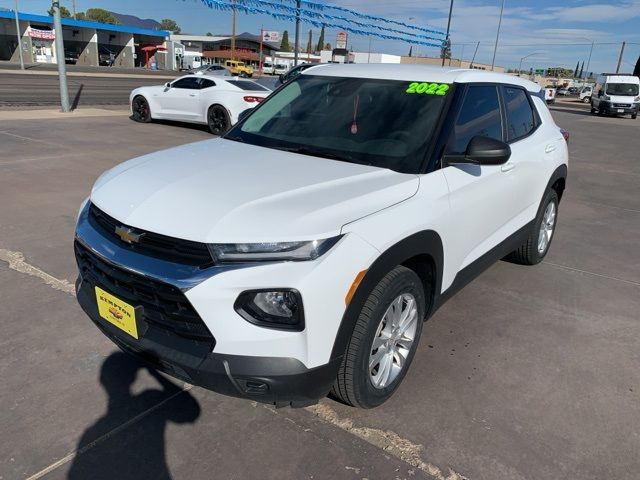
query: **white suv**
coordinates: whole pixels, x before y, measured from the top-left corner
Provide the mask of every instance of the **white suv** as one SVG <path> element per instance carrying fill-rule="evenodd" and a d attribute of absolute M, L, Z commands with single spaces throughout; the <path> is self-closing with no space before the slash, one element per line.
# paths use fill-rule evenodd
<path fill-rule="evenodd" d="M 96 325 L 121 348 L 186 381 L 219 392 L 282 405 L 305 406 L 330 393 L 354 407 L 375 407 L 389 398 L 401 383 L 416 351 L 424 320 L 483 269 L 504 256 L 523 264 L 538 264 L 548 252 L 567 175 L 567 144 L 551 117 L 538 85 L 516 77 L 487 72 L 408 65 L 330 65 L 309 69 L 265 100 L 223 137 L 139 157 L 112 168 L 98 179 L 80 211 L 74 242 L 78 266 L 77 299 Z"/>

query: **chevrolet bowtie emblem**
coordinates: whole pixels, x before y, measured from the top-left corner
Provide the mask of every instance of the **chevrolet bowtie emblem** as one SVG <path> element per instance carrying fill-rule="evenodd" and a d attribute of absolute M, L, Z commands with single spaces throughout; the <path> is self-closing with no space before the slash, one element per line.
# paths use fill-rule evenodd
<path fill-rule="evenodd" d="M 142 237 L 143 237 L 144 233 L 135 233 L 132 228 L 121 226 L 115 227 L 115 232 L 121 239 L 123 241 L 129 244 L 138 243 Z"/>

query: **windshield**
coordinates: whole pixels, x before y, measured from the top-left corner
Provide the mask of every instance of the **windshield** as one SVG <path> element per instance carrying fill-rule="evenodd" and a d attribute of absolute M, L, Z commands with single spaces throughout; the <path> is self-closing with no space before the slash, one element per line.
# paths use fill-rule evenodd
<path fill-rule="evenodd" d="M 283 87 L 254 110 L 245 121 L 232 129 L 225 138 L 260 146 L 390 169 L 405 173 L 418 173 L 440 116 L 449 85 L 424 82 L 394 81 L 388 80 L 302 75 Z"/>
<path fill-rule="evenodd" d="M 637 84 L 625 83 L 610 83 L 606 85 L 606 94 L 610 95 L 631 96 L 636 96 L 639 92 L 639 88 Z"/>

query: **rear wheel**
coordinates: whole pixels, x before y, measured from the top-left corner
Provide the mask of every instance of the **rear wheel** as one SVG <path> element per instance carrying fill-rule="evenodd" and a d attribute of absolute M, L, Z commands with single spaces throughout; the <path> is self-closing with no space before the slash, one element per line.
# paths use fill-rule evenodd
<path fill-rule="evenodd" d="M 425 314 L 425 297 L 422 282 L 415 272 L 403 266 L 398 266 L 391 271 L 380 281 L 369 295 L 359 315 L 331 393 L 336 398 L 347 404 L 363 408 L 372 408 L 385 402 L 396 390 L 405 376 L 417 349 Z"/>
<path fill-rule="evenodd" d="M 526 265 L 535 265 L 542 261 L 548 252 L 555 230 L 559 203 L 558 196 L 555 190 L 550 189 L 545 195 L 541 204 L 538 214 L 527 239 L 519 248 L 507 256 L 507 260 Z"/>
<path fill-rule="evenodd" d="M 151 113 L 149 105 L 147 101 L 144 97 L 140 96 L 136 96 L 132 101 L 132 117 L 135 121 L 143 123 L 147 123 L 151 121 Z"/>
<path fill-rule="evenodd" d="M 230 118 L 228 113 L 225 108 L 219 105 L 214 105 L 209 108 L 207 116 L 208 124 L 210 131 L 215 135 L 221 136 L 230 128 L 231 124 Z"/>
<path fill-rule="evenodd" d="M 631 119 L 636 119 L 637 117 L 637 113 L 635 113 L 631 115 Z"/>

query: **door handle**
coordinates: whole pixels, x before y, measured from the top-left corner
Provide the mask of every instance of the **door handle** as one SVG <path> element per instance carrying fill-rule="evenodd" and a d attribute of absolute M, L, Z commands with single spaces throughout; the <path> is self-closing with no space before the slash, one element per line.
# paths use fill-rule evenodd
<path fill-rule="evenodd" d="M 197 95 L 195 94 L 189 94 L 190 97 L 194 97 Z"/>
<path fill-rule="evenodd" d="M 545 147 L 545 153 L 550 153 L 556 150 L 557 147 L 555 145 L 551 144 L 550 144 Z"/>
<path fill-rule="evenodd" d="M 506 163 L 501 166 L 501 170 L 502 172 L 506 172 L 510 171 L 514 169 L 516 165 L 513 163 L 511 162 L 507 162 L 509 163 Z"/>

